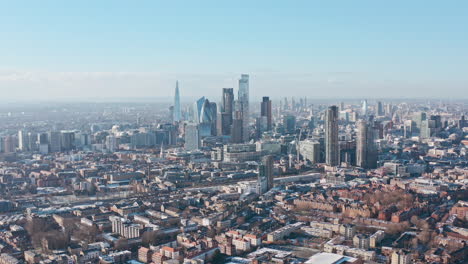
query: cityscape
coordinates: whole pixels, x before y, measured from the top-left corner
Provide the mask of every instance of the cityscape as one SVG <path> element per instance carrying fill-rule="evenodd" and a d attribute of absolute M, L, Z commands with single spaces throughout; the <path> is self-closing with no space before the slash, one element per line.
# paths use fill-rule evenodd
<path fill-rule="evenodd" d="M 72 69 L 83 65 L 62 63 L 56 45 L 47 51 L 36 38 L 40 52 L 57 52 L 56 57 L 35 57 L 46 69 L 61 68 L 57 71 L 0 72 L 0 136 L 0 264 L 359 264 L 468 264 L 468 103 L 466 84 L 437 89 L 400 86 L 411 81 L 393 82 L 394 88 L 373 87 L 347 78 L 299 85 L 310 80 L 295 73 L 270 87 L 265 80 L 279 73 L 252 69 L 238 52 L 224 63 L 235 65 L 238 55 L 247 70 L 225 71 L 209 58 L 198 60 L 199 68 L 193 68 L 194 75 L 88 70 L 78 74 Z M 56 31 L 82 43 L 68 51 L 87 61 L 84 68 L 105 64 L 79 52 L 92 49 L 86 39 Z M 156 28 L 162 26 L 145 13 L 163 8 L 154 2 L 135 16 L 162 33 L 161 42 L 175 36 Z M 167 53 L 206 53 L 194 40 L 186 46 L 167 45 Z M 91 34 L 102 25 L 94 16 L 77 18 Z M 289 19 L 315 20 L 299 11 L 316 7 L 302 6 L 288 16 L 290 10 L 278 8 Z M 123 27 L 114 31 L 133 38 L 146 30 Z M 228 37 L 221 30 L 207 40 L 215 42 Z M 263 34 L 248 28 L 239 32 L 258 36 L 260 44 Z M 148 58 L 129 48 L 136 55 L 123 64 L 130 69 L 133 58 Z M 276 61 L 283 67 L 288 67 L 292 54 Z M 106 6 L 110 12 L 135 12 L 130 9 Z M 27 55 L 18 55 L 16 62 L 35 68 L 32 62 L 22 62 Z M 207 66 L 213 67 L 213 74 L 195 75 Z M 436 84 L 428 68 L 426 88 Z M 282 30 L 281 23 L 273 15 L 269 21 Z M 356 74 L 337 71 L 330 75 L 343 77 Z M 239 15 L 225 6 L 226 18 Z M 5 67 L 16 64 L 5 54 Z M 119 41 L 103 31 L 102 39 Z M 186 8 L 177 7 L 170 12 L 188 12 Z M 120 17 L 108 23 L 121 26 Z M 154 82 L 154 75 L 170 81 Z M 70 24 L 71 33 L 82 32 Z M 191 30 L 190 23 L 202 23 L 188 20 L 184 24 Z M 274 48 L 264 47 L 274 57 Z M 44 28 L 62 27 L 53 23 Z M 92 81 L 85 86 L 82 77 Z M 262 6 L 267 13 L 276 11 Z M 251 47 L 261 53 L 263 47 Z M 47 5 L 52 11 L 58 4 Z M 114 67 L 117 61 L 105 62 Z M 218 22 L 209 20 L 208 26 Z"/>

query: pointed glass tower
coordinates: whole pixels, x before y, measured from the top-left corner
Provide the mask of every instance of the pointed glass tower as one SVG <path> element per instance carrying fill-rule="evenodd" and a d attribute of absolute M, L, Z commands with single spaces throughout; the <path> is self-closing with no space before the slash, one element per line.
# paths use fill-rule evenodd
<path fill-rule="evenodd" d="M 174 105 L 173 120 L 174 122 L 178 122 L 181 121 L 181 113 L 180 98 L 178 81 L 176 81 L 175 95 L 174 100 Z"/>

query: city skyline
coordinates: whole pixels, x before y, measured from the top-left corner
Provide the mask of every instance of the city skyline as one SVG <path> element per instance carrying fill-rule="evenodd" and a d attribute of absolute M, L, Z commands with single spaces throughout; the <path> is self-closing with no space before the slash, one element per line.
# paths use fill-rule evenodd
<path fill-rule="evenodd" d="M 463 264 L 468 258 L 468 105 L 466 68 L 468 59 L 468 2 L 404 1 L 381 2 L 368 0 L 346 1 L 181 1 L 70 1 L 47 0 L 32 2 L 9 2 L 0 9 L 0 223 L 0 264 L 369 264 Z"/>
<path fill-rule="evenodd" d="M 68 5 L 55 1 L 46 1 L 40 4 L 30 2 L 28 6 L 10 2 L 0 13 L 0 23 L 4 25 L 0 69 L 0 89 L 4 94 L 2 101 L 45 100 L 66 100 L 149 97 L 170 97 L 174 81 L 179 80 L 185 96 L 194 97 L 201 93 L 212 98 L 221 87 L 235 87 L 239 73 L 248 73 L 251 77 L 252 99 L 264 96 L 280 97 L 285 89 L 293 95 L 305 95 L 318 98 L 342 97 L 379 98 L 463 98 L 466 85 L 467 38 L 464 27 L 468 22 L 464 12 L 468 6 L 463 1 L 450 5 L 433 1 L 378 3 L 367 1 L 340 4 L 299 2 L 295 4 L 261 2 L 242 4 L 208 2 L 184 3 L 144 2 L 138 6 L 121 2 L 81 2 Z"/>

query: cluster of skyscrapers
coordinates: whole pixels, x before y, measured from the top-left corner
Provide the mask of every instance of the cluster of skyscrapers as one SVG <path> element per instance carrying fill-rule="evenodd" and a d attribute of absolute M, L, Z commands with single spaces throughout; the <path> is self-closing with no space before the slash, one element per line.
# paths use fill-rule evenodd
<path fill-rule="evenodd" d="M 213 136 L 224 137 L 226 142 L 235 143 L 240 143 L 248 141 L 251 136 L 249 128 L 250 122 L 249 87 L 249 75 L 242 74 L 238 83 L 238 88 L 237 101 L 235 98 L 233 88 L 223 88 L 220 105 L 210 101 L 206 98 L 202 97 L 194 103 L 192 107 L 189 107 L 188 113 L 188 117 L 185 123 L 185 149 L 190 150 L 198 149 L 200 146 L 200 140 L 206 137 Z M 264 97 L 261 106 L 261 116 L 255 120 L 259 129 L 258 133 L 272 129 L 272 113 L 271 102 L 268 97 Z M 175 94 L 174 105 L 171 109 L 174 122 L 182 121 L 179 86 L 177 81 Z"/>

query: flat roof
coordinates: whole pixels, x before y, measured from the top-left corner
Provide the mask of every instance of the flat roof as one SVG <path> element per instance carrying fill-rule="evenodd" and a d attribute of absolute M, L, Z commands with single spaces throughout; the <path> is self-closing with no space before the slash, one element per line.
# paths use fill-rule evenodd
<path fill-rule="evenodd" d="M 332 253 L 319 253 L 309 258 L 310 259 L 304 263 L 307 264 L 339 264 L 343 263 L 356 261 L 358 259 L 350 257 Z"/>

